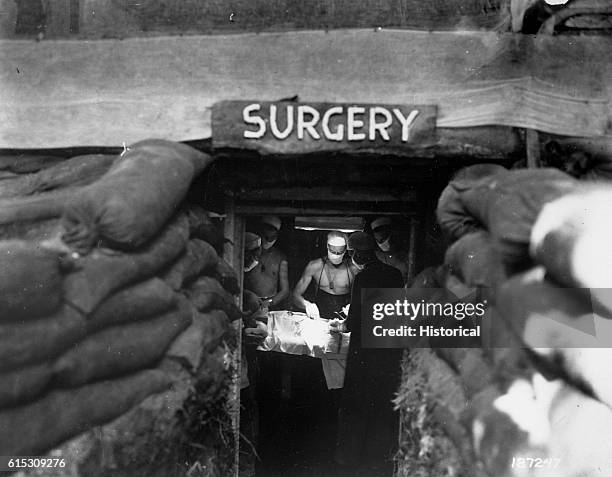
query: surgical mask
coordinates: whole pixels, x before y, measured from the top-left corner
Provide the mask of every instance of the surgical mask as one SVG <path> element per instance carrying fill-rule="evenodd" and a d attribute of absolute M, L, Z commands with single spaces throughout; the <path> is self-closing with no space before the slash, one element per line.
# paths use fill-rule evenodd
<path fill-rule="evenodd" d="M 327 256 L 329 261 L 334 265 L 338 265 L 342 263 L 345 253 L 339 254 L 335 254 L 329 251 L 328 250 Z"/>
<path fill-rule="evenodd" d="M 352 257 L 351 260 L 353 264 L 356 267 L 360 270 L 363 270 L 364 266 L 359 264 L 355 261 L 354 257 Z"/>
<path fill-rule="evenodd" d="M 383 242 L 379 243 L 378 244 L 379 249 L 384 252 L 389 252 L 391 247 L 390 240 L 391 236 L 387 237 Z"/>
<path fill-rule="evenodd" d="M 249 272 L 255 268 L 259 263 L 259 261 L 257 260 L 253 260 L 249 266 L 244 267 L 244 272 Z"/>
<path fill-rule="evenodd" d="M 264 239 L 262 247 L 265 250 L 267 250 L 273 247 L 277 240 L 276 238 L 275 240 L 271 241 L 265 241 Z"/>

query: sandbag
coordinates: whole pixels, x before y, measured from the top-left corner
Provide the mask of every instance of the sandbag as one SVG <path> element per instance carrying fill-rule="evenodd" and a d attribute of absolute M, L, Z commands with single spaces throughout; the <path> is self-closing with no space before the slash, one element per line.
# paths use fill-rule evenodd
<path fill-rule="evenodd" d="M 443 288 L 445 284 L 449 271 L 447 266 L 443 265 L 436 267 L 428 267 L 415 276 L 411 284 L 410 288 L 418 289 L 435 288 Z"/>
<path fill-rule="evenodd" d="M 554 475 L 569 476 L 605 476 L 612 475 L 612 441 L 609 437 L 612 426 L 612 412 L 609 406 L 590 398 L 569 385 L 565 384 L 553 398 L 547 416 L 550 423 L 550 437 L 547 443 L 548 456 L 559 459 L 562 471 Z"/>
<path fill-rule="evenodd" d="M 89 184 L 100 177 L 108 170 L 115 159 L 114 155 L 92 154 L 73 157 L 33 174 L 22 175 L 17 178 L 2 182 L 0 186 L 0 197 L 6 197 L 28 195 L 64 187 L 72 187 Z"/>
<path fill-rule="evenodd" d="M 0 408 L 4 408 L 10 406 L 21 405 L 34 399 L 44 391 L 52 378 L 52 369 L 50 363 L 46 362 L 39 364 L 31 365 L 26 367 L 0 374 Z"/>
<path fill-rule="evenodd" d="M 47 192 L 25 197 L 0 199 L 0 225 L 30 221 L 40 221 L 52 218 L 59 217 L 63 214 L 65 205 L 74 195 L 78 194 L 81 188 L 77 187 L 72 187 L 63 189 Z"/>
<path fill-rule="evenodd" d="M 222 310 L 213 310 L 207 313 L 201 313 L 195 312 L 193 315 L 193 322 L 190 327 L 183 331 L 173 342 L 165 355 L 180 362 L 185 366 L 193 370 L 197 370 L 202 361 L 203 355 L 212 351 L 221 344 L 222 339 L 230 329 L 228 316 Z"/>
<path fill-rule="evenodd" d="M 11 323 L 0 323 L 0 371 L 13 370 L 24 365 L 41 362 L 56 356 L 68 349 L 79 340 L 86 335 L 87 331 L 86 317 L 68 305 L 64 305 L 58 312 L 51 316 L 23 322 Z"/>
<path fill-rule="evenodd" d="M 612 318 L 610 313 L 602 314 L 592 306 L 591 299 L 588 290 L 569 288 L 559 288 L 544 277 L 544 270 L 540 266 L 526 273 L 516 275 L 499 287 L 496 299 L 496 309 L 530 348 L 612 347 L 612 335 L 609 330 Z"/>
<path fill-rule="evenodd" d="M 217 263 L 219 259 L 215 250 L 210 244 L 198 239 L 192 239 L 188 242 L 186 251 L 162 276 L 163 280 L 171 287 L 175 290 L 179 290 L 186 284 L 192 281 L 200 275 L 207 271 L 213 272 L 217 267 Z"/>
<path fill-rule="evenodd" d="M 470 398 L 462 420 L 470 429 L 475 453 L 481 462 L 487 475 L 497 476 L 508 475 L 507 470 L 513 458 L 528 449 L 533 448 L 529 444 L 528 435 L 523 429 L 524 420 L 519 427 L 512 414 L 501 410 L 500 399 L 506 399 L 510 401 L 517 407 L 517 402 L 530 404 L 530 401 L 524 401 L 520 397 L 513 400 L 515 394 L 509 399 L 509 395 L 504 395 L 494 383 Z M 546 420 L 543 415 L 546 411 L 541 411 L 542 420 Z M 532 402 L 534 402 L 532 393 Z"/>
<path fill-rule="evenodd" d="M 592 168 L 588 170 L 582 175 L 580 177 L 580 181 L 585 181 L 605 183 L 610 183 L 612 180 L 612 165 L 611 161 L 606 161 L 605 163 L 601 163 L 597 164 Z"/>
<path fill-rule="evenodd" d="M 496 382 L 505 390 L 514 380 L 522 378 L 529 379 L 533 374 L 535 368 L 532 360 L 532 356 L 529 351 L 517 344 L 511 339 L 511 341 L 507 341 L 499 347 L 488 350 L 490 356 L 493 363 Z M 514 334 L 510 336 L 515 340 Z"/>
<path fill-rule="evenodd" d="M 178 296 L 168 285 L 158 278 L 153 278 L 143 282 L 139 283 L 129 288 L 117 292 L 101 303 L 87 319 L 87 327 L 89 334 L 109 326 L 127 322 L 132 322 L 161 314 L 175 307 Z"/>
<path fill-rule="evenodd" d="M 481 349 L 459 348 L 437 348 L 434 352 L 441 358 L 461 377 L 461 381 L 466 395 L 468 399 L 486 387 L 494 381 L 493 366 L 486 358 Z"/>
<path fill-rule="evenodd" d="M 484 230 L 467 234 L 456 241 L 447 251 L 445 257 L 445 264 L 449 266 L 451 273 L 456 274 L 468 287 L 495 287 L 503 282 L 507 277 L 503 264 L 494 248 L 489 234 Z"/>
<path fill-rule="evenodd" d="M 223 287 L 232 295 L 237 295 L 240 291 L 237 273 L 226 261 L 219 257 L 215 271 L 215 276 Z"/>
<path fill-rule="evenodd" d="M 16 239 L 40 242 L 51 239 L 60 235 L 61 231 L 60 219 L 56 217 L 42 220 L 18 222 L 13 222 L 8 224 L 0 225 L 0 240 Z"/>
<path fill-rule="evenodd" d="M 214 247 L 218 254 L 222 254 L 224 244 L 227 240 L 223 234 L 223 226 L 219 223 L 215 223 L 210 217 L 209 212 L 202 207 L 198 205 L 190 203 L 185 203 L 183 208 L 188 218 L 190 226 L 190 237 L 200 239 L 210 244 Z"/>
<path fill-rule="evenodd" d="M 610 210 L 610 204 L 612 200 L 612 186 L 592 186 L 582 188 L 574 193 L 547 204 L 540 213 L 534 225 L 531 235 L 530 252 L 537 262 L 545 266 L 546 270 L 557 282 L 568 287 L 603 288 L 612 288 L 612 279 L 609 272 L 612 262 L 612 250 L 610 246 L 612 239 L 612 214 Z"/>
<path fill-rule="evenodd" d="M 7 179 L 11 179 L 20 177 L 20 174 L 8 171 L 0 171 L 0 181 Z M 0 182 L 0 186 L 2 183 L 3 182 Z"/>
<path fill-rule="evenodd" d="M 58 253 L 41 247 L 33 242 L 13 240 L 0 242 L 0 323 L 22 319 L 31 319 L 50 314 L 60 308 L 62 293 L 62 273 L 60 267 L 60 257 Z"/>
<path fill-rule="evenodd" d="M 496 175 L 493 180 L 484 179 L 474 186 L 462 192 L 460 196 L 468 211 L 484 225 L 494 238 L 523 243 L 529 243 L 531 228 L 543 206 L 549 202 L 574 191 L 579 187 L 579 182 L 570 176 L 556 169 L 549 168 L 516 170 L 500 175 Z"/>
<path fill-rule="evenodd" d="M 484 225 L 491 235 L 495 247 L 510 272 L 526 267 L 529 259 L 528 249 L 532 227 L 539 213 L 545 204 L 574 191 L 579 187 L 579 181 L 556 169 L 543 168 L 541 169 L 515 170 L 498 176 L 492 181 L 484 179 L 478 184 L 461 193 L 460 197 L 468 212 Z"/>
<path fill-rule="evenodd" d="M 194 177 L 213 161 L 211 157 L 186 145 L 162 140 L 146 140 L 135 144 L 119 156 L 106 174 L 74 196 L 67 206 L 63 218 L 65 232 L 62 237 L 65 243 L 79 253 L 87 253 L 98 241 L 117 249 L 134 250 L 153 238 L 174 213 L 185 196 Z"/>
<path fill-rule="evenodd" d="M 108 328 L 87 337 L 57 359 L 53 367 L 54 375 L 54 384 L 61 387 L 75 387 L 101 379 L 118 376 L 151 366 L 162 357 L 167 347 L 177 335 L 191 324 L 192 312 L 189 304 L 185 299 L 178 308 L 152 319 Z"/>
<path fill-rule="evenodd" d="M 231 321 L 242 318 L 242 313 L 236 305 L 232 296 L 222 287 L 218 281 L 211 277 L 201 277 L 188 288 L 186 295 L 193 305 L 198 311 L 205 312 L 215 309 L 221 309 L 227 314 Z"/>
<path fill-rule="evenodd" d="M 602 347 L 596 348 L 559 348 L 553 351 L 547 350 L 535 350 L 540 354 L 546 357 L 547 359 L 557 363 L 561 362 L 566 373 L 572 378 L 574 382 L 582 383 L 586 389 L 590 390 L 593 396 L 608 406 L 608 408 L 612 407 L 612 382 L 609 377 L 610 373 L 607 365 L 612 361 L 612 348 L 608 347 Z"/>
<path fill-rule="evenodd" d="M 568 379 L 589 390 L 604 403 L 612 406 L 612 386 L 607 368 L 601 363 L 608 363 L 612 358 L 612 316 L 608 311 L 605 315 L 594 310 L 587 290 L 571 288 L 558 288 L 544 278 L 541 268 L 527 273 L 514 277 L 501 287 L 498 296 L 497 303 L 501 314 L 519 333 L 524 342 L 539 358 L 548 371 Z"/>
<path fill-rule="evenodd" d="M 440 225 L 442 230 L 448 237 L 452 241 L 466 234 L 480 230 L 484 226 L 478 220 L 467 211 L 460 197 L 460 193 L 468 189 L 475 183 L 481 179 L 508 172 L 505 168 L 499 165 L 491 164 L 477 164 L 471 166 L 465 167 L 456 172 L 450 182 L 440 195 L 436 211 L 437 220 Z"/>
<path fill-rule="evenodd" d="M 464 221 L 480 226 L 489 232 L 493 240 L 494 246 L 509 271 L 514 272 L 527 266 L 529 261 L 528 248 L 531 229 L 540 211 L 545 204 L 573 191 L 579 186 L 579 182 L 570 176 L 556 169 L 548 168 L 534 169 L 514 170 L 473 181 L 453 181 L 448 185 L 458 193 L 452 203 L 457 209 L 450 210 L 447 205 L 439 203 L 437 215 L 446 218 L 439 223 L 448 234 L 455 235 L 464 229 L 463 235 L 474 230 L 465 230 Z"/>
<path fill-rule="evenodd" d="M 41 455 L 66 440 L 96 426 L 104 424 L 122 415 L 150 395 L 167 389 L 171 382 L 170 377 L 164 372 L 157 370 L 145 370 L 123 378 L 95 383 L 76 389 L 53 391 L 32 404 L 5 410 L 0 412 L 0 455 Z"/>
<path fill-rule="evenodd" d="M 0 170 L 23 174 L 24 173 L 29 173 L 36 172 L 67 160 L 64 157 L 45 155 L 27 154 L 23 154 L 0 155 Z"/>
<path fill-rule="evenodd" d="M 78 270 L 65 276 L 64 284 L 64 299 L 85 313 L 91 313 L 99 303 L 113 292 L 131 284 L 150 278 L 165 267 L 184 251 L 188 238 L 188 227 L 186 218 L 182 215 L 178 215 L 166 226 L 155 240 L 139 251 L 131 253 L 126 253 L 105 249 L 97 249 L 87 256 L 80 258 L 77 263 Z"/>

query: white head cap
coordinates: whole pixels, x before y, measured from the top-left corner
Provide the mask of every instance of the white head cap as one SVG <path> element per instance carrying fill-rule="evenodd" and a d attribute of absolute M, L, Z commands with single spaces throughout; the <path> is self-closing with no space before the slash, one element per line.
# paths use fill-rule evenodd
<path fill-rule="evenodd" d="M 392 222 L 391 218 L 387 217 L 380 217 L 371 222 L 371 227 L 372 231 L 373 231 L 378 228 L 384 226 L 389 226 L 393 223 Z"/>
<path fill-rule="evenodd" d="M 264 224 L 270 225 L 278 231 L 280 230 L 282 222 L 280 218 L 276 216 L 265 216 L 261 218 L 261 223 Z"/>
<path fill-rule="evenodd" d="M 328 236 L 327 243 L 327 244 L 332 246 L 335 247 L 345 247 L 347 244 L 346 238 L 341 235 L 330 235 L 332 236 Z"/>

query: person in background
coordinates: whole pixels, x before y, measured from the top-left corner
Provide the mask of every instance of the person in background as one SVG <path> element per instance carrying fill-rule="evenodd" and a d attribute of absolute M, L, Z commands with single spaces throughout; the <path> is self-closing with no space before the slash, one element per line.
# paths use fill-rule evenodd
<path fill-rule="evenodd" d="M 396 268 L 400 270 L 405 284 L 408 278 L 408 253 L 402 249 L 399 238 L 399 233 L 394 226 L 392 219 L 389 217 L 379 217 L 372 221 L 370 227 L 377 245 L 376 256 L 381 262 Z"/>
<path fill-rule="evenodd" d="M 248 273 L 254 269 L 259 263 L 261 255 L 261 249 L 262 241 L 261 237 L 251 232 L 245 232 L 244 269 L 244 274 Z"/>
<path fill-rule="evenodd" d="M 338 433 L 335 458 L 341 469 L 351 475 L 391 476 L 393 472 L 393 457 L 398 434 L 399 417 L 393 409 L 392 398 L 399 385 L 401 349 L 366 349 L 361 347 L 361 291 L 365 288 L 402 288 L 404 284 L 399 270 L 383 263 L 376 256 L 376 243 L 372 236 L 363 232 L 354 232 L 349 238 L 349 247 L 353 264 L 360 269 L 352 288 L 348 318 L 338 326 L 338 331 L 351 331 L 351 336 L 347 358 L 345 380 L 340 401 Z"/>
<path fill-rule="evenodd" d="M 261 253 L 258 259 L 258 263 L 248 270 L 245 270 L 244 281 L 244 287 L 258 295 L 264 303 L 264 307 L 271 309 L 280 309 L 284 304 L 285 299 L 289 296 L 288 263 L 285 254 L 275 246 L 282 223 L 280 218 L 273 216 L 266 216 L 261 219 L 257 228 L 257 233 L 261 238 Z"/>
<path fill-rule="evenodd" d="M 269 310 L 278 310 L 286 307 L 286 300 L 290 293 L 288 275 L 288 264 L 286 256 L 276 245 L 282 224 L 281 219 L 275 216 L 265 216 L 260 219 L 255 228 L 256 234 L 249 231 L 245 237 L 245 242 L 249 242 L 253 252 L 245 251 L 245 263 L 244 288 L 259 297 L 261 312 L 267 315 Z M 261 400 L 272 401 L 271 396 L 280 396 L 284 399 L 288 399 L 290 395 L 291 379 L 289 363 L 286 356 L 263 352 L 256 352 L 253 359 L 257 362 L 258 371 L 257 382 L 257 394 Z M 270 402 L 264 405 L 263 413 L 267 415 Z M 250 258 L 247 267 L 247 252 Z M 258 241 L 252 238 L 257 237 Z"/>
<path fill-rule="evenodd" d="M 293 296 L 295 304 L 300 308 L 305 310 L 309 317 L 331 319 L 336 318 L 335 313 L 340 312 L 349 303 L 351 287 L 357 270 L 355 266 L 351 264 L 346 254 L 347 248 L 347 242 L 345 234 L 335 231 L 329 233 L 327 237 L 327 253 L 325 257 L 313 260 L 308 263 L 294 289 Z M 303 297 L 312 281 L 315 287 L 313 303 Z"/>

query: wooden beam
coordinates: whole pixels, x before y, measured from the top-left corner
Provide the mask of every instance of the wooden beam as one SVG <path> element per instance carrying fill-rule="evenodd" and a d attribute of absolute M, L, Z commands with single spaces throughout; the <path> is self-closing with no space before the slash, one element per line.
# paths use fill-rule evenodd
<path fill-rule="evenodd" d="M 354 158 L 368 158 L 373 156 L 378 157 L 385 155 L 389 157 L 402 158 L 404 165 L 423 165 L 437 157 L 460 158 L 467 156 L 483 159 L 490 161 L 506 160 L 510 157 L 520 157 L 524 143 L 518 128 L 503 126 L 485 125 L 476 127 L 437 127 L 435 143 L 430 145 L 408 145 L 387 150 L 375 147 L 358 149 L 329 150 L 321 149 L 316 153 L 308 154 L 312 156 L 328 154 L 348 154 Z M 289 149 L 283 154 L 276 153 L 272 154 L 265 151 L 259 151 L 265 156 L 294 160 L 296 154 Z M 230 156 L 239 154 L 246 150 L 234 149 L 215 149 L 216 153 Z M 255 153 L 255 149 L 251 149 L 252 153 Z M 308 155 L 303 155 L 299 157 L 308 157 Z"/>
<path fill-rule="evenodd" d="M 228 198 L 226 204 L 226 218 L 224 224 L 224 236 L 231 240 L 225 243 L 223 257 L 234 270 L 238 270 L 238 277 L 240 292 L 236 300 L 237 305 L 242 308 L 243 275 L 241 272 L 243 268 L 244 234 L 244 219 L 236 214 L 233 198 Z M 238 477 L 240 441 L 240 396 L 242 372 L 242 319 L 233 323 L 236 335 L 236 348 L 232 354 L 232 383 L 228 398 L 229 402 L 228 406 L 232 421 L 235 451 L 234 456 L 234 476 Z"/>
<path fill-rule="evenodd" d="M 417 193 L 413 190 L 402 190 L 395 193 L 388 190 L 368 188 L 348 188 L 348 186 L 343 188 L 321 187 L 311 187 L 270 188 L 262 189 L 234 192 L 234 198 L 241 200 L 302 201 L 325 201 L 354 202 L 358 201 L 379 202 L 408 202 L 417 200 Z"/>
<path fill-rule="evenodd" d="M 419 206 L 415 203 L 412 208 L 402 207 L 387 207 L 384 211 L 374 209 L 352 208 L 341 209 L 337 208 L 314 207 L 310 206 L 302 207 L 296 207 L 284 205 L 260 204 L 237 204 L 235 210 L 237 214 L 248 215 L 277 215 L 300 216 L 304 215 L 323 216 L 344 216 L 379 215 L 383 214 L 388 215 L 417 215 Z"/>
<path fill-rule="evenodd" d="M 564 148 L 569 148 L 575 150 L 580 150 L 585 152 L 592 156 L 592 158 L 599 162 L 609 162 L 612 158 L 612 135 L 610 135 L 598 138 L 573 138 L 540 133 L 539 135 L 542 142 L 545 143 L 550 141 L 554 141 Z"/>
<path fill-rule="evenodd" d="M 410 219 L 410 234 L 408 256 L 408 266 L 407 279 L 409 283 L 416 274 L 416 248 L 418 231 L 419 229 L 418 224 L 418 220 L 415 216 Z"/>
<path fill-rule="evenodd" d="M 539 134 L 537 130 L 530 129 L 526 129 L 526 145 L 527 167 L 530 168 L 536 168 L 541 167 L 540 150 L 540 145 Z"/>

